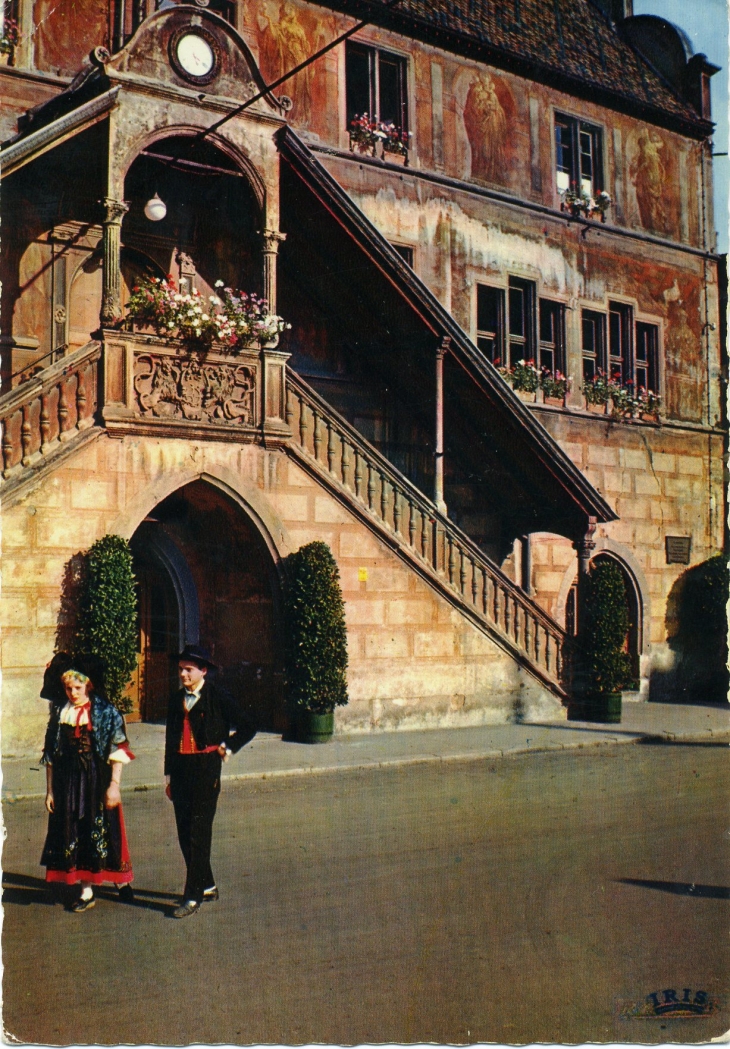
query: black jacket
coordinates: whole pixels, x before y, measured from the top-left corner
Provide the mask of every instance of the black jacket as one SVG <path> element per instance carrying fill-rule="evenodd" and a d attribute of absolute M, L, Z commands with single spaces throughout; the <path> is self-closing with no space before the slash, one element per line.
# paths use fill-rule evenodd
<path fill-rule="evenodd" d="M 189 712 L 191 730 L 197 746 L 201 749 L 224 742 L 234 754 L 257 734 L 255 726 L 238 701 L 220 687 L 206 681 L 201 690 L 199 699 Z M 170 698 L 166 725 L 165 774 L 169 774 L 175 757 L 179 750 L 183 730 L 185 689 L 181 688 Z"/>

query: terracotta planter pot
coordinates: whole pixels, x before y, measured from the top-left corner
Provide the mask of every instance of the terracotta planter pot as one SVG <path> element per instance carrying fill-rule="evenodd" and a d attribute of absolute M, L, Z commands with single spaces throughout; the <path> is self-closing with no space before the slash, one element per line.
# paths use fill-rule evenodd
<path fill-rule="evenodd" d="M 408 166 L 408 155 L 406 154 L 396 153 L 383 150 L 383 160 L 386 162 L 403 166 Z"/>
<path fill-rule="evenodd" d="M 537 391 L 516 390 L 513 386 L 513 392 L 522 400 L 527 403 L 536 403 L 537 399 Z"/>
<path fill-rule="evenodd" d="M 591 413 L 595 414 L 604 415 L 608 414 L 608 404 L 593 404 L 586 401 L 586 409 Z"/>

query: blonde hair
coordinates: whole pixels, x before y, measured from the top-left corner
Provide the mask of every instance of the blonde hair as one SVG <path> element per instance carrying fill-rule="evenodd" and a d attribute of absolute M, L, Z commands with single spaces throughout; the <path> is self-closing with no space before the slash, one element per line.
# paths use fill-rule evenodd
<path fill-rule="evenodd" d="M 61 682 L 65 685 L 73 681 L 79 682 L 87 685 L 87 690 L 88 692 L 92 684 L 90 678 L 84 674 L 76 670 L 70 669 L 63 673 L 60 678 Z"/>

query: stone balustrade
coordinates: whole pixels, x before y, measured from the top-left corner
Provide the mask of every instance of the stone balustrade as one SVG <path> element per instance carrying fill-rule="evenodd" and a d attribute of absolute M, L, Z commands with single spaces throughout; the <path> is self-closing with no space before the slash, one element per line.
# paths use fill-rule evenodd
<path fill-rule="evenodd" d="M 0 423 L 2 427 L 2 478 L 4 484 L 40 462 L 92 425 L 97 408 L 97 370 L 102 348 L 100 342 L 91 342 L 12 390 L 0 400 Z"/>
<path fill-rule="evenodd" d="M 493 563 L 478 546 L 431 503 L 419 490 L 296 375 L 288 373 L 286 419 L 292 434 L 290 449 L 347 498 L 353 509 L 376 525 L 389 541 L 463 610 L 499 639 L 510 652 L 560 695 L 565 695 L 569 671 L 568 642 L 564 631 Z"/>
<path fill-rule="evenodd" d="M 268 445 L 283 441 L 290 435 L 284 420 L 285 363 L 289 355 L 271 346 L 249 345 L 234 353 L 221 347 L 199 350 L 179 341 L 136 332 L 130 333 L 113 330 L 104 333 L 103 403 L 102 416 L 108 429 L 172 435 L 204 437 L 206 433 L 214 433 L 217 439 L 247 441 L 263 439 Z"/>

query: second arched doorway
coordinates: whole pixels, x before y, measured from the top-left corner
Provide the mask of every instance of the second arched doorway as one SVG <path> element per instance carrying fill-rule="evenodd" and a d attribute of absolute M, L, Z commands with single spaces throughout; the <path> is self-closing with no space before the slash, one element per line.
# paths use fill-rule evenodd
<path fill-rule="evenodd" d="M 139 596 L 138 667 L 130 694 L 139 716 L 152 722 L 164 718 L 170 691 L 177 687 L 176 656 L 186 642 L 204 644 L 222 669 L 218 679 L 231 691 L 240 694 L 260 729 L 279 732 L 286 730 L 280 650 L 278 574 L 272 555 L 254 523 L 234 500 L 206 481 L 197 480 L 178 489 L 155 507 L 137 529 L 131 540 Z"/>

